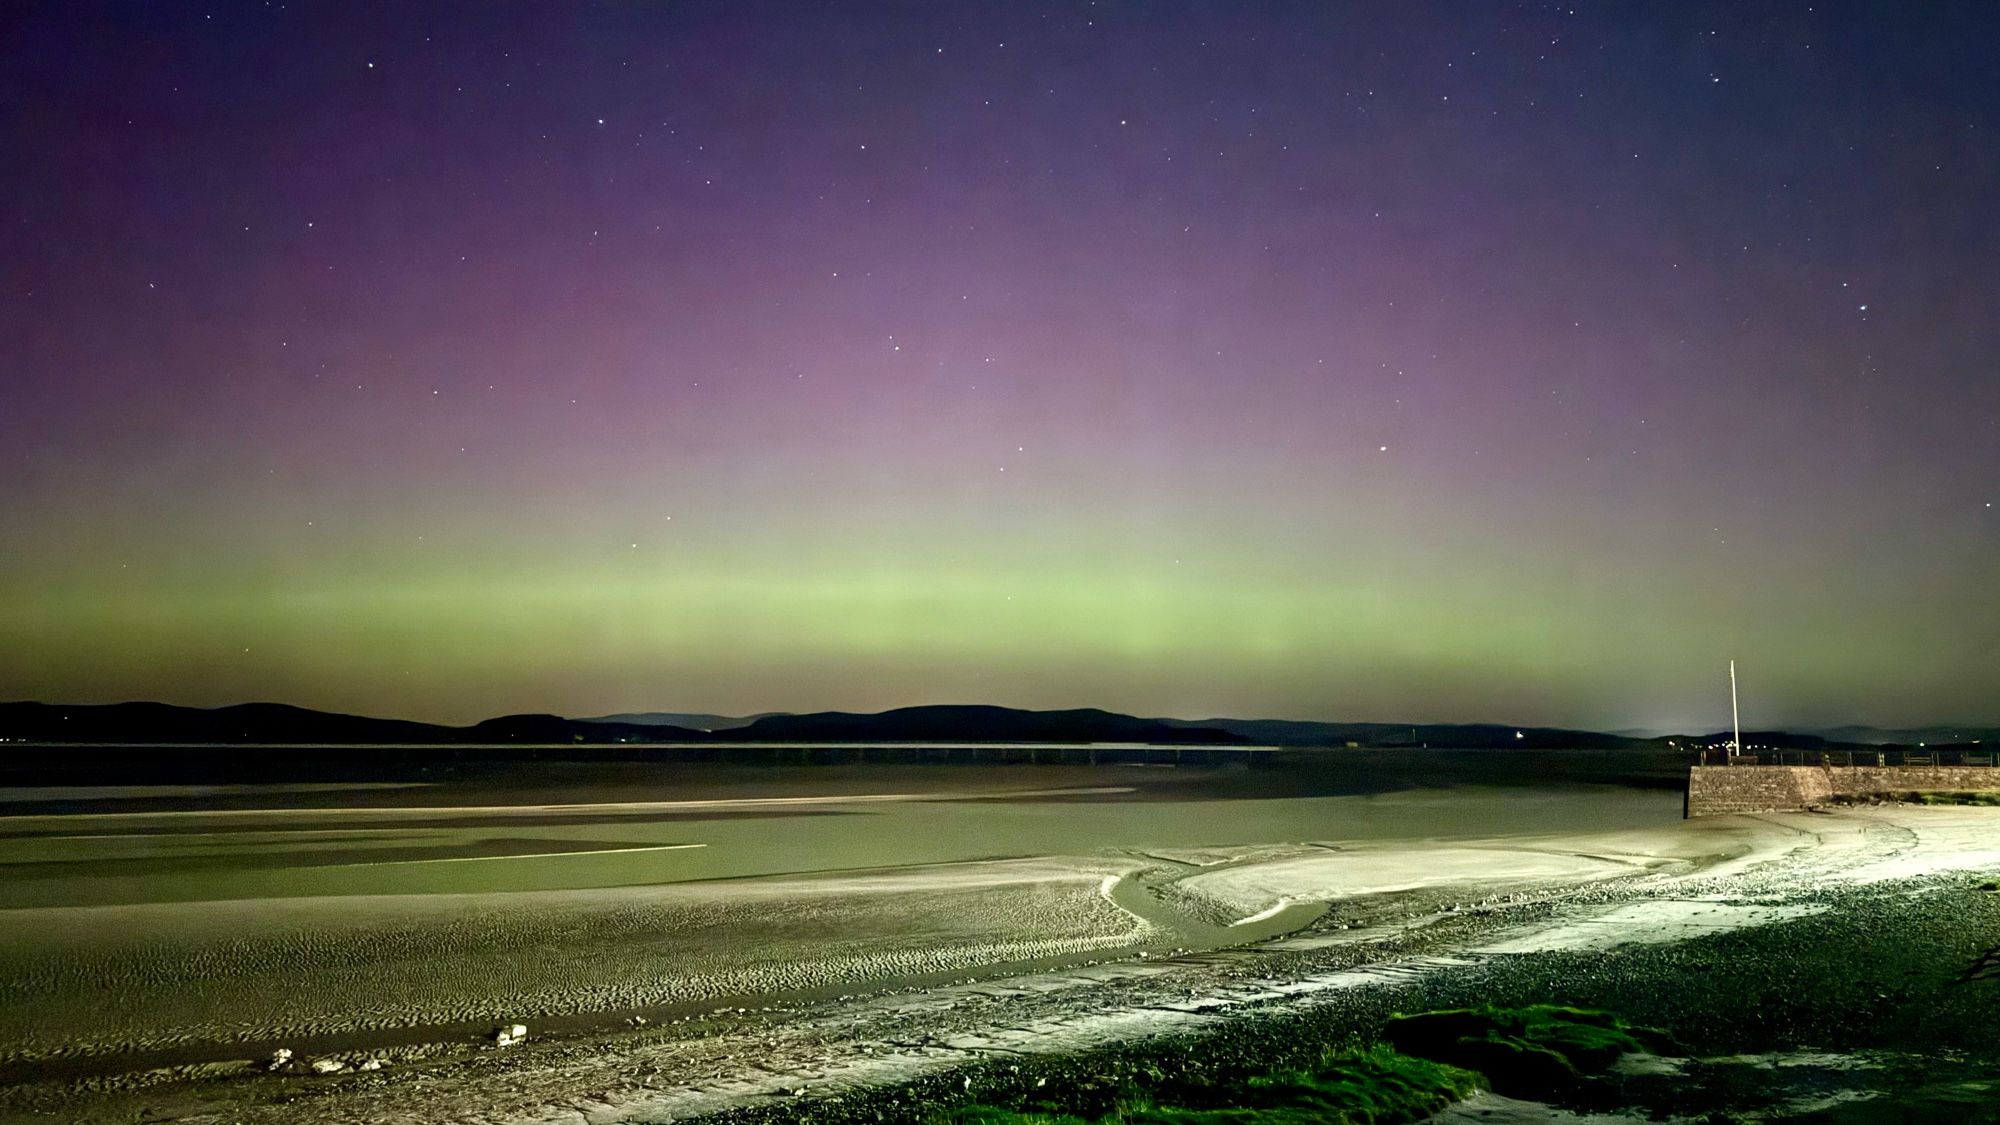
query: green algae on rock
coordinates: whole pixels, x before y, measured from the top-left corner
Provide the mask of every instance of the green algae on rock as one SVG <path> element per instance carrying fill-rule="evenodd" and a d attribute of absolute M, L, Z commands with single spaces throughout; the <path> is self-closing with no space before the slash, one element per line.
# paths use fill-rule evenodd
<path fill-rule="evenodd" d="M 1170 1125 L 1391 1125 L 1421 1120 L 1481 1088 L 1479 1076 L 1459 1068 L 1379 1048 L 1330 1052 L 1313 1064 L 1222 1083 L 1192 1082 L 1160 1072 L 1157 1084 L 1130 1087 L 1106 1113 L 1080 1117 L 1058 1105 L 1030 1102 L 1016 1108 L 982 1105 L 963 1108 L 941 1119 L 956 1125 Z"/>
<path fill-rule="evenodd" d="M 1606 1012 L 1543 1004 L 1516 1008 L 1489 1007 L 1447 1010 L 1395 1017 L 1385 1026 L 1385 1039 L 1400 1052 L 1480 1072 L 1497 1093 L 1525 1097 L 1558 1097 L 1579 1090 L 1627 1055 L 1670 1050 L 1673 1041 L 1662 1031 L 1632 1026 Z"/>

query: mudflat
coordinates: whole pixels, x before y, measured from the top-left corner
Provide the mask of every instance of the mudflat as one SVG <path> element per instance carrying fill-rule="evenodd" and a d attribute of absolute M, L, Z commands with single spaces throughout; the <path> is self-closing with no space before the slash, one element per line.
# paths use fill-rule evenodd
<path fill-rule="evenodd" d="M 19 1119 L 111 1120 L 145 1112 L 245 1120 L 578 1120 L 652 1120 L 750 1103 L 795 1089 L 834 1090 L 917 1076 L 997 1050 L 1035 1052 L 1155 1035 L 1485 959 L 1688 937 L 1801 917 L 1815 891 L 2000 864 L 2000 810 L 1908 809 L 1681 822 L 1672 793 L 1611 788 L 1459 788 L 1285 798 L 1231 794 L 1228 781 L 1158 771 L 1049 768 L 897 777 L 752 778 L 718 792 L 539 792 L 539 802 L 381 789 L 345 806 L 334 793 L 231 794 L 226 808 L 201 808 L 201 797 L 93 795 L 88 810 L 49 809 L 0 819 L 8 907 L 0 910 L 0 1114 Z M 341 1074 L 264 1073 L 251 1062 L 279 1048 L 341 1064 Z M 495 1051 L 490 1028 L 521 1020 L 533 1029 L 529 1043 Z"/>

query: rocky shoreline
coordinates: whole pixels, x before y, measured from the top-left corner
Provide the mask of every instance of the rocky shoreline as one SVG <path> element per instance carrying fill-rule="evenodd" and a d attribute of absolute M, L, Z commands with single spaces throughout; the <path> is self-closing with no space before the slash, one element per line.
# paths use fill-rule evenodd
<path fill-rule="evenodd" d="M 1362 1049 L 1378 1041 L 1396 1013 L 1458 1006 L 1560 1004 L 1603 1010 L 1668 1031 L 1687 1053 L 1663 1069 L 1635 1073 L 1571 1106 L 1576 1110 L 1721 1121 L 1985 1121 L 2000 1117 L 2000 1044 L 1991 1033 L 2000 1004 L 2000 975 L 1979 971 L 2000 944 L 2000 895 L 1983 875 L 1954 873 L 1809 894 L 1825 909 L 1792 920 L 1670 943 L 1622 945 L 1614 950 L 1507 956 L 1447 967 L 1404 984 L 1341 991 L 1303 1008 L 1273 1010 L 1195 1033 L 1059 1056 L 994 1059 L 889 1088 L 730 1110 L 705 1118 L 717 1125 L 829 1124 L 936 1120 L 975 1104 L 1041 1104 L 1093 1117 L 1166 1071 L 1181 1074 L 1281 1071 L 1329 1048 Z M 1415 945 L 1452 944 L 1439 930 Z"/>

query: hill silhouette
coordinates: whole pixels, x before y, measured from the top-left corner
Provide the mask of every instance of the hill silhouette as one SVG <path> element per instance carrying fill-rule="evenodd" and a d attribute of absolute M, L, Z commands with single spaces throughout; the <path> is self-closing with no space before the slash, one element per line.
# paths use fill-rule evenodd
<path fill-rule="evenodd" d="M 1726 734 L 1646 738 L 1585 730 L 1488 724 L 1335 723 L 1289 720 L 1144 718 L 1092 708 L 1038 711 L 983 705 L 914 706 L 874 712 L 764 713 L 727 728 L 704 729 L 665 722 L 665 718 L 706 719 L 714 716 L 638 712 L 628 718 L 573 719 L 551 714 L 515 714 L 454 726 L 326 712 L 270 702 L 198 709 L 154 702 L 82 705 L 0 702 L 0 739 L 13 742 L 161 745 L 498 746 L 626 746 L 632 758 L 648 742 L 724 746 L 747 743 L 1073 743 L 1123 742 L 1171 745 L 1266 745 L 1286 747 L 1534 750 L 1668 748 L 1677 743 L 1720 745 Z M 1898 742 L 1861 742 L 1802 733 L 1745 731 L 1746 744 L 1797 749 L 1894 749 Z M 1913 746 L 1920 731 L 1868 732 L 1903 735 L 1902 746 Z"/>
<path fill-rule="evenodd" d="M 873 714 L 830 712 L 765 716 L 743 727 L 714 733 L 715 739 L 728 742 L 920 742 L 1141 742 L 1171 744 L 1241 744 L 1252 740 L 1212 727 L 1168 723 L 1094 709 L 1031 711 L 980 705 L 939 705 L 901 708 Z"/>
<path fill-rule="evenodd" d="M 1152 721 L 1169 725 L 1220 729 L 1257 744 L 1287 746 L 1431 747 L 1465 749 L 1612 749 L 1654 744 L 1660 740 L 1635 738 L 1600 732 L 1562 728 L 1520 727 L 1501 724 L 1431 724 L 1345 723 L 1287 720 L 1244 720 L 1218 717 L 1198 720 L 1160 719 Z"/>
<path fill-rule="evenodd" d="M 765 712 L 744 716 L 728 716 L 709 713 L 653 712 L 632 712 L 577 718 L 579 722 L 648 726 L 672 726 L 701 731 L 716 731 L 740 727 L 777 712 Z"/>
<path fill-rule="evenodd" d="M 17 701 L 0 705 L 0 737 L 13 741 L 72 743 L 334 745 L 525 743 L 606 743 L 702 739 L 704 732 L 659 725 L 589 723 L 548 715 L 505 715 L 464 728 L 334 713 L 271 703 L 251 703 L 209 709 L 140 702 L 99 705 L 58 705 Z"/>

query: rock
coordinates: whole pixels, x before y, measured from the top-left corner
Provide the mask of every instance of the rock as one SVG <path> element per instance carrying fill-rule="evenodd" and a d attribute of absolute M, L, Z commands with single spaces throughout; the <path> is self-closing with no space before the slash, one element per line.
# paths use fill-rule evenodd
<path fill-rule="evenodd" d="M 1627 1025 L 1607 1013 L 1548 1005 L 1533 1005 L 1522 1008 L 1454 1009 L 1391 1018 L 1383 1033 L 1388 1042 L 1401 1052 L 1483 1073 L 1496 1093 L 1511 1097 L 1541 1100 L 1566 1096 L 1597 1082 L 1627 1054 L 1660 1052 L 1673 1046 L 1671 1038 L 1656 1030 Z"/>
<path fill-rule="evenodd" d="M 346 1069 L 346 1064 L 339 1059 L 321 1058 L 313 1061 L 311 1065 L 315 1073 L 324 1075 L 337 1073 Z"/>
<path fill-rule="evenodd" d="M 275 1050 L 266 1063 L 266 1069 L 273 1071 L 282 1070 L 291 1064 L 293 1057 L 293 1052 L 288 1048 L 281 1047 Z"/>
<path fill-rule="evenodd" d="M 528 1033 L 527 1025 L 516 1023 L 498 1028 L 493 1034 L 493 1040 L 496 1047 L 507 1047 L 526 1040 Z"/>
<path fill-rule="evenodd" d="M 379 1058 L 369 1058 L 359 1063 L 356 1069 L 362 1071 L 376 1071 L 381 1069 L 386 1065 L 385 1061 Z"/>

